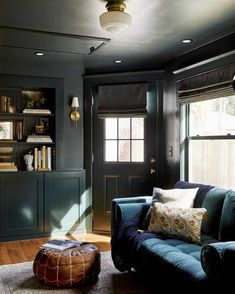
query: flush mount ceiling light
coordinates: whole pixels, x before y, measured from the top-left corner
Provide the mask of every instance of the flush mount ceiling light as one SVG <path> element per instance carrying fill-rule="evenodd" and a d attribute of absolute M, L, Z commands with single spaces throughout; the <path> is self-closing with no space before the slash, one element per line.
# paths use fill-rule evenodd
<path fill-rule="evenodd" d="M 109 32 L 110 33 L 118 34 L 127 29 L 131 26 L 131 23 L 132 19 L 130 15 L 124 12 L 124 10 L 126 7 L 125 3 L 122 1 L 120 2 L 116 1 L 108 1 L 106 5 L 106 7 L 108 11 L 100 15 L 100 23 L 103 29 Z"/>

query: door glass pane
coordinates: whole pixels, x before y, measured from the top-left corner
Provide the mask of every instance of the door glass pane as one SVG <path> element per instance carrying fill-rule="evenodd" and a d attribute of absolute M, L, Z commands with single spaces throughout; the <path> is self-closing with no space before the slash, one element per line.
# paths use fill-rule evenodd
<path fill-rule="evenodd" d="M 119 152 L 118 161 L 130 161 L 130 140 L 119 140 Z"/>
<path fill-rule="evenodd" d="M 117 140 L 106 140 L 105 143 L 105 161 L 117 161 Z"/>
<path fill-rule="evenodd" d="M 144 139 L 144 118 L 132 118 L 132 139 Z"/>
<path fill-rule="evenodd" d="M 142 140 L 132 140 L 132 161 L 135 162 L 144 162 L 144 141 Z"/>
<path fill-rule="evenodd" d="M 189 181 L 214 185 L 225 188 L 235 189 L 235 140 L 232 139 L 228 140 L 189 140 Z"/>
<path fill-rule="evenodd" d="M 130 139 L 130 118 L 119 118 L 119 139 Z"/>
<path fill-rule="evenodd" d="M 106 118 L 105 121 L 105 139 L 117 139 L 117 118 Z"/>
<path fill-rule="evenodd" d="M 235 133 L 235 96 L 230 96 L 232 97 L 227 97 L 209 100 L 200 102 L 192 103 L 190 105 L 190 136 L 195 136 L 199 135 L 202 136 L 215 135 L 213 136 L 220 135 L 225 135 L 229 134 L 234 135 Z"/>

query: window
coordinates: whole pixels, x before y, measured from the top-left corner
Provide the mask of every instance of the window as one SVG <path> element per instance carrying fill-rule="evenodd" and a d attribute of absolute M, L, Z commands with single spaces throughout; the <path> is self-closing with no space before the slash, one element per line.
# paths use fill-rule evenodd
<path fill-rule="evenodd" d="M 105 155 L 105 162 L 144 162 L 144 118 L 105 118 L 105 133 L 104 137 Z"/>
<path fill-rule="evenodd" d="M 199 102 L 191 103 L 186 106 L 188 128 L 187 129 L 186 152 L 188 160 L 186 160 L 187 165 L 186 172 L 189 181 L 214 185 L 226 188 L 235 189 L 235 105 L 235 95 L 229 97 L 213 99 Z"/>

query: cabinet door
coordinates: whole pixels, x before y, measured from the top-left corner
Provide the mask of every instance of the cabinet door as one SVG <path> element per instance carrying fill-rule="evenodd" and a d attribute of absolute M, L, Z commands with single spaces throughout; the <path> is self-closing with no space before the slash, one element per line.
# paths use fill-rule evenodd
<path fill-rule="evenodd" d="M 43 196 L 43 173 L 25 172 L 20 173 L 6 173 L 0 175 L 0 186 L 1 208 L 1 235 L 10 239 L 14 236 L 32 235 L 44 232 L 43 215 L 44 217 L 43 210 L 44 203 Z"/>
<path fill-rule="evenodd" d="M 46 212 L 46 232 L 52 235 L 61 234 L 65 235 L 70 234 L 81 232 L 85 228 L 84 220 L 85 216 L 85 209 L 84 184 L 85 178 L 84 171 L 56 171 L 49 173 L 45 173 L 45 190 Z"/>

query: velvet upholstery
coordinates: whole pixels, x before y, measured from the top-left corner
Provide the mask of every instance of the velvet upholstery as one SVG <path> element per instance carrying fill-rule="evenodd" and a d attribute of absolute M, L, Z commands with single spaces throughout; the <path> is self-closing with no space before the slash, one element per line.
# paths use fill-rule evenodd
<path fill-rule="evenodd" d="M 219 231 L 219 240 L 222 241 L 226 241 L 235 240 L 235 192 L 233 191 L 228 191 L 223 206 L 221 219 Z"/>
<path fill-rule="evenodd" d="M 202 224 L 201 239 L 201 245 L 192 244 L 185 241 L 171 238 L 159 234 L 146 232 L 142 233 L 137 232 L 141 223 L 150 207 L 151 201 L 151 197 L 136 197 L 136 202 L 134 201 L 135 197 L 127 198 L 123 200 L 119 198 L 114 199 L 112 203 L 112 212 L 119 214 L 117 218 L 112 215 L 112 236 L 111 240 L 112 254 L 115 266 L 122 271 L 129 270 L 133 268 L 146 280 L 150 282 L 157 282 L 157 289 L 166 290 L 174 285 L 182 290 L 205 290 L 212 294 L 212 291 L 221 289 L 225 291 L 227 286 L 233 284 L 233 280 L 228 278 L 234 272 L 235 256 L 235 242 L 223 242 L 226 241 L 235 241 L 235 192 L 207 185 L 198 184 L 183 182 L 179 182 L 174 186 L 180 188 L 195 187 L 199 187 L 196 197 L 197 199 L 195 207 L 205 207 L 208 212 L 208 217 L 205 223 Z M 114 222 L 118 219 L 118 223 Z"/>

